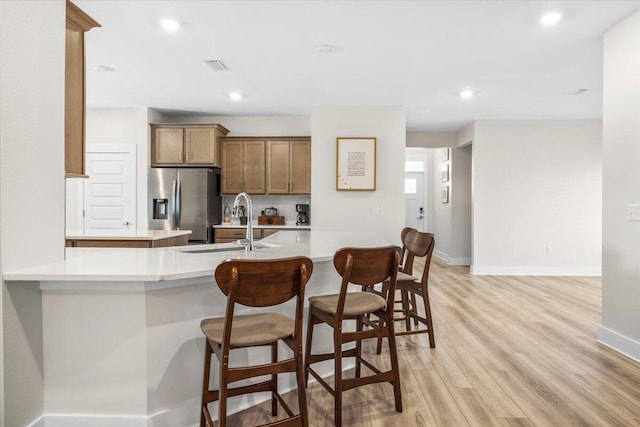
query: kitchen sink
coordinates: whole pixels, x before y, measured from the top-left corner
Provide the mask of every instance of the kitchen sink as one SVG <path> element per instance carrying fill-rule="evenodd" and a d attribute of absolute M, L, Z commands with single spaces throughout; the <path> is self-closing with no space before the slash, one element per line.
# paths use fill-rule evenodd
<path fill-rule="evenodd" d="M 213 245 L 209 245 L 187 246 L 176 247 L 175 250 L 186 253 L 215 253 L 219 252 L 240 251 L 245 251 L 245 245 L 233 244 L 215 244 Z M 254 242 L 254 250 L 266 249 L 271 248 L 280 247 L 280 245 L 270 243 Z"/>

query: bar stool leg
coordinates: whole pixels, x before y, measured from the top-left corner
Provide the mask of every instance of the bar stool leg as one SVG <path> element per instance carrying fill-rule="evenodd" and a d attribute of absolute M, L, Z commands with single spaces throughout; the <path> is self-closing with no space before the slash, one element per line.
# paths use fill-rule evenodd
<path fill-rule="evenodd" d="M 228 354 L 225 354 L 220 361 L 220 375 L 219 398 L 219 406 L 218 427 L 226 427 L 227 404 L 228 392 L 227 388 L 228 360 Z"/>
<path fill-rule="evenodd" d="M 397 412 L 403 412 L 402 405 L 401 392 L 399 370 L 399 365 L 398 360 L 396 343 L 394 326 L 392 316 L 393 318 L 393 313 L 391 312 L 389 321 L 388 322 L 388 339 L 390 351 L 391 367 L 394 373 L 394 383 L 393 381 L 394 392 L 395 408 Z"/>
<path fill-rule="evenodd" d="M 342 325 L 336 325 L 334 332 L 334 344 L 335 358 L 334 362 L 335 372 L 335 390 L 334 415 L 335 427 L 342 427 Z"/>
<path fill-rule="evenodd" d="M 435 336 L 433 328 L 432 316 L 430 308 L 430 304 L 428 290 L 426 284 L 422 284 L 422 292 L 423 300 L 425 308 L 425 317 L 427 321 L 428 333 L 430 345 L 430 348 L 435 348 Z"/>
<path fill-rule="evenodd" d="M 305 362 L 304 371 L 304 375 L 305 387 L 308 386 L 309 373 L 308 369 L 309 365 L 309 358 L 311 354 L 312 342 L 313 331 L 314 329 L 315 317 L 312 312 L 312 308 L 309 307 L 308 315 L 307 332 L 305 348 L 305 353 L 304 364 Z"/>
<path fill-rule="evenodd" d="M 278 388 L 278 383 L 277 374 L 273 373 L 271 381 L 272 391 L 272 416 L 277 416 L 277 409 L 278 411 L 276 395 Z M 274 342 L 271 346 L 271 362 L 276 363 L 278 359 L 278 346 L 277 348 L 278 343 Z"/>
<path fill-rule="evenodd" d="M 356 379 L 361 377 L 361 360 L 362 348 L 362 344 L 361 340 L 356 340 L 356 358 L 355 375 Z M 362 316 L 358 316 L 356 323 L 356 329 L 358 332 L 363 331 L 363 323 Z"/>
<path fill-rule="evenodd" d="M 415 292 L 411 292 L 410 294 L 411 298 L 411 306 L 413 311 L 417 316 L 418 312 L 417 304 L 416 300 L 416 296 Z M 414 324 L 416 327 L 419 326 L 419 322 L 417 318 L 415 316 L 414 319 Z"/>
<path fill-rule="evenodd" d="M 296 373 L 298 392 L 299 407 L 302 424 L 304 426 L 308 426 L 308 420 L 307 403 L 306 394 L 305 373 L 303 357 L 302 350 L 302 346 L 296 346 L 296 367 L 297 365 Z"/>
<path fill-rule="evenodd" d="M 205 408 L 208 402 L 206 397 L 209 390 L 209 382 L 210 378 L 211 362 L 212 350 L 210 345 L 207 339 L 205 339 L 205 350 L 204 365 L 203 386 L 202 397 L 201 412 L 200 427 L 207 427 L 207 423 L 205 415 Z"/>
<path fill-rule="evenodd" d="M 401 295 L 402 313 L 405 319 L 405 325 L 406 331 L 411 331 L 411 317 L 409 316 L 410 310 L 409 303 L 409 299 L 408 292 L 405 290 L 401 290 Z"/>

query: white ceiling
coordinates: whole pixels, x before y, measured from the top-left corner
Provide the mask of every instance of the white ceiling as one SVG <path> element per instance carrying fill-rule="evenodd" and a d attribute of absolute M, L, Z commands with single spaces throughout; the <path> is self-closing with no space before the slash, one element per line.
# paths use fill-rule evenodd
<path fill-rule="evenodd" d="M 640 8 L 640 1 L 370 1 L 129 1 L 75 0 L 76 4 L 103 25 L 87 33 L 87 102 L 89 108 L 124 108 L 142 106 L 190 114 L 194 113 L 222 115 L 308 115 L 314 106 L 405 106 L 409 131 L 452 131 L 478 119 L 600 119 L 602 108 L 602 33 Z M 540 16 L 548 10 L 560 10 L 565 17 L 557 26 L 543 27 L 537 23 Z M 161 17 L 175 17 L 184 27 L 176 33 L 167 33 L 156 24 Z M 214 73 L 203 61 L 220 58 L 231 71 Z M 316 52 L 318 44 L 334 44 L 339 50 L 329 55 Z M 461 100 L 456 94 L 466 87 L 478 92 L 472 100 Z M 226 97 L 232 91 L 242 92 L 247 97 L 239 102 Z M 98 65 L 114 67 L 116 72 L 97 72 L 92 68 Z M 578 88 L 590 89 L 576 97 L 567 93 Z"/>

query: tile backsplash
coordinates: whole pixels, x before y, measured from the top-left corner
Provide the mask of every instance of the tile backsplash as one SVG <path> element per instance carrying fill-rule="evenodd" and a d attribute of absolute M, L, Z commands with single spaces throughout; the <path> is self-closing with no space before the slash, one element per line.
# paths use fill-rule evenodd
<path fill-rule="evenodd" d="M 309 196 L 292 196 L 288 195 L 284 196 L 270 195 L 272 196 L 255 195 L 251 195 L 253 210 L 253 220 L 257 223 L 257 218 L 264 209 L 273 207 L 277 209 L 279 216 L 285 216 L 285 225 L 295 225 L 296 221 L 297 213 L 295 208 L 297 204 L 309 204 L 312 211 L 311 200 Z M 222 209 L 226 202 L 231 209 L 236 196 L 222 196 Z M 313 216 L 311 211 L 310 217 L 313 222 Z M 240 205 L 245 205 L 244 199 Z"/>

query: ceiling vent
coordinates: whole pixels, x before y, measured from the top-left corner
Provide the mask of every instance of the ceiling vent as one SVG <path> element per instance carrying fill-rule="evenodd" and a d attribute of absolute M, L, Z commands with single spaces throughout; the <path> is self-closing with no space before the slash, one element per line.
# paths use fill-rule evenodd
<path fill-rule="evenodd" d="M 219 72 L 225 71 L 229 71 L 229 70 L 224 64 L 221 60 L 208 60 L 204 62 L 211 67 L 214 71 Z"/>
<path fill-rule="evenodd" d="M 569 95 L 575 96 L 576 95 L 580 95 L 584 93 L 589 90 L 586 88 L 579 88 L 581 89 L 576 89 L 570 92 L 569 91 Z"/>

